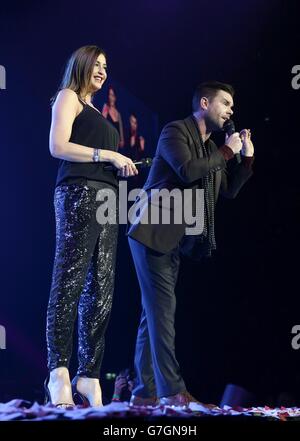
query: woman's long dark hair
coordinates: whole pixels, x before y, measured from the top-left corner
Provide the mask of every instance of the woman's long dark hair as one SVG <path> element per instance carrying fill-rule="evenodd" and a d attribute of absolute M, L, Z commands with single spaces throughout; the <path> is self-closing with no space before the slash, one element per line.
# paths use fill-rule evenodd
<path fill-rule="evenodd" d="M 51 99 L 51 105 L 53 105 L 60 90 L 67 88 L 72 90 L 79 95 L 84 92 L 87 92 L 89 86 L 92 73 L 95 63 L 99 55 L 102 54 L 106 57 L 105 53 L 102 49 L 97 46 L 89 45 L 91 46 L 84 46 L 78 49 L 72 54 L 67 63 L 63 77 L 60 85 L 55 95 Z"/>

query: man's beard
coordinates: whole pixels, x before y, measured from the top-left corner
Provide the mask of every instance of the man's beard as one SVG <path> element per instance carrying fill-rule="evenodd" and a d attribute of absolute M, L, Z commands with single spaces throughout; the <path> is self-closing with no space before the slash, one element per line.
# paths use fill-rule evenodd
<path fill-rule="evenodd" d="M 212 132 L 221 131 L 223 127 L 223 126 L 224 125 L 220 124 L 220 120 L 215 120 L 211 118 L 209 118 L 206 120 L 206 124 L 207 130 L 208 132 Z"/>

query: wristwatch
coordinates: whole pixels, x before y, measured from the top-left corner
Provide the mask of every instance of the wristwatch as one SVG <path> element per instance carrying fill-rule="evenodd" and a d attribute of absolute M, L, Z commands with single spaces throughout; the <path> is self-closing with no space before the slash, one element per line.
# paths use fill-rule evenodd
<path fill-rule="evenodd" d="M 95 148 L 93 154 L 93 162 L 100 162 L 100 151 L 102 150 L 98 149 Z"/>

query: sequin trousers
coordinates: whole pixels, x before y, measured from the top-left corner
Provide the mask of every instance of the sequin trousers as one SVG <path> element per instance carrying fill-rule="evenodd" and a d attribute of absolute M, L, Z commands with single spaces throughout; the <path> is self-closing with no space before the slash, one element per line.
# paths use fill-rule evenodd
<path fill-rule="evenodd" d="M 48 356 L 48 367 L 50 371 L 58 367 L 68 367 L 72 353 L 74 324 L 78 313 L 78 375 L 94 378 L 99 378 L 100 369 L 104 352 L 105 334 L 111 310 L 114 286 L 115 265 L 118 229 L 117 223 L 98 224 L 96 217 L 96 213 L 101 203 L 95 199 L 99 188 L 75 183 L 71 184 L 58 186 L 55 191 L 54 202 L 56 221 L 56 247 L 51 288 L 47 314 L 47 327 L 46 332 Z M 104 183 L 96 183 L 112 190 L 116 195 L 117 190 Z"/>

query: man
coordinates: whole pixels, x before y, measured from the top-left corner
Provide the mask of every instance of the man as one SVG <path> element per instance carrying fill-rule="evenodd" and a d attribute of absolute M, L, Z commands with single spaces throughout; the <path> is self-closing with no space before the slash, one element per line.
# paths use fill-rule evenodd
<path fill-rule="evenodd" d="M 162 405 L 188 406 L 194 399 L 186 390 L 175 355 L 175 331 L 174 326 L 176 301 L 175 288 L 180 261 L 178 253 L 182 252 L 196 259 L 209 255 L 216 247 L 214 232 L 214 216 L 215 206 L 219 193 L 229 198 L 234 198 L 244 184 L 252 174 L 251 166 L 253 161 L 254 148 L 251 139 L 250 129 L 226 137 L 226 145 L 218 148 L 210 138 L 211 133 L 222 129 L 233 113 L 233 99 L 234 91 L 232 86 L 217 82 L 207 82 L 198 86 L 193 97 L 193 114 L 185 119 L 167 124 L 162 131 L 148 179 L 144 186 L 147 198 L 142 199 L 147 208 L 160 210 L 160 222 L 144 222 L 143 215 L 146 211 L 139 199 L 134 203 L 139 205 L 141 216 L 139 221 L 132 222 L 128 232 L 130 246 L 141 290 L 143 309 L 136 342 L 135 365 L 137 377 L 131 401 L 131 405 L 152 405 L 157 403 L 157 396 Z M 203 228 L 198 235 L 186 235 L 186 223 L 171 220 L 167 226 L 161 219 L 167 210 L 172 214 L 177 206 L 153 200 L 152 189 L 160 190 L 165 189 L 179 191 L 180 195 L 189 188 L 193 194 L 193 201 L 199 197 L 198 189 L 202 189 L 204 212 Z M 229 173 L 228 161 L 234 162 Z M 237 157 L 243 158 L 237 162 Z"/>

